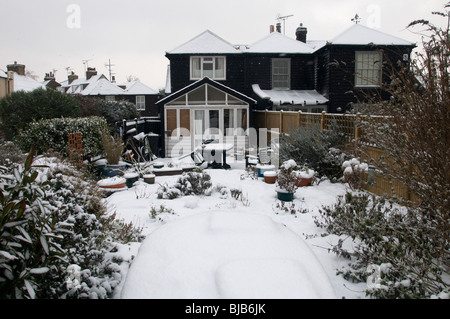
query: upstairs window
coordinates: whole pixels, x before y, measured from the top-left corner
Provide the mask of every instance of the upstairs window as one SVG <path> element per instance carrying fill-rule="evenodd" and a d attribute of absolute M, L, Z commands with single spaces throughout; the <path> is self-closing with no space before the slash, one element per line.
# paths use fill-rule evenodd
<path fill-rule="evenodd" d="M 201 79 L 205 77 L 215 80 L 226 80 L 226 74 L 225 69 L 226 65 L 226 61 L 225 57 L 219 56 L 218 57 L 212 56 L 207 56 L 203 57 L 191 57 L 190 66 L 190 80 L 196 80 Z"/>
<path fill-rule="evenodd" d="M 290 89 L 290 76 L 291 78 L 290 71 L 291 67 L 290 66 L 290 59 L 282 58 L 272 59 L 272 89 Z"/>
<path fill-rule="evenodd" d="M 145 96 L 136 96 L 136 106 L 137 110 L 145 110 Z"/>
<path fill-rule="evenodd" d="M 377 51 L 357 51 L 355 58 L 355 87 L 378 87 L 381 85 L 382 73 L 382 53 Z"/>

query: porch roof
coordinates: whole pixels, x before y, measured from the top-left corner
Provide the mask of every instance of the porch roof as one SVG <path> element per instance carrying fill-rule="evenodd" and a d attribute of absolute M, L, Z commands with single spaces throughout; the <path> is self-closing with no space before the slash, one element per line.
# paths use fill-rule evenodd
<path fill-rule="evenodd" d="M 233 96 L 241 100 L 242 100 L 250 105 L 256 104 L 256 100 L 253 99 L 233 89 L 222 84 L 207 77 L 206 77 L 193 83 L 179 90 L 156 102 L 156 104 L 166 104 L 175 99 L 197 88 L 204 84 L 208 84 Z"/>
<path fill-rule="evenodd" d="M 256 95 L 262 99 L 268 100 L 272 101 L 274 105 L 292 104 L 303 105 L 316 105 L 328 103 L 328 99 L 327 99 L 315 90 L 262 90 L 258 84 L 253 84 L 252 87 L 253 91 Z"/>

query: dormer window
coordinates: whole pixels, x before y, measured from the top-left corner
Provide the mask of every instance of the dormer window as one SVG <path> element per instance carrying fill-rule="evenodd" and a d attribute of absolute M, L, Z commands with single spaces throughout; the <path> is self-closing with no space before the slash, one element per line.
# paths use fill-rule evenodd
<path fill-rule="evenodd" d="M 190 80 L 198 80 L 207 77 L 214 80 L 226 80 L 226 74 L 225 70 L 226 64 L 226 58 L 222 56 L 204 56 L 200 57 L 196 56 L 190 58 Z"/>

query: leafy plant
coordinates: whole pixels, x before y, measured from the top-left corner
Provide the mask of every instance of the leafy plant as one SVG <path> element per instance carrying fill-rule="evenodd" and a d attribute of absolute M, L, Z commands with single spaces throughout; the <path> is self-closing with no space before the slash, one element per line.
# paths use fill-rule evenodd
<path fill-rule="evenodd" d="M 324 176 L 334 182 L 342 176 L 342 172 L 341 168 L 345 155 L 338 149 L 345 141 L 344 135 L 336 125 L 332 124 L 330 129 L 322 131 L 318 125 L 310 127 L 300 127 L 294 130 L 290 131 L 288 135 L 280 137 L 280 160 L 285 161 L 291 159 L 295 160 L 298 164 L 307 166 L 315 171 L 320 177 Z"/>
<path fill-rule="evenodd" d="M 337 204 L 332 207 L 323 207 L 320 211 L 320 216 L 315 219 L 316 226 L 326 229 L 324 236 L 332 234 L 340 236 L 338 243 L 332 246 L 332 251 L 340 256 L 351 260 L 349 266 L 339 271 L 348 280 L 367 282 L 370 276 L 368 269 L 375 267 L 380 269 L 380 281 L 378 286 L 371 286 L 366 291 L 367 295 L 378 298 L 427 298 L 444 294 L 448 295 L 449 287 L 446 281 L 448 275 L 448 269 L 445 264 L 445 254 L 441 252 L 441 247 L 450 248 L 447 240 L 438 233 L 433 219 L 426 209 L 398 207 L 382 198 L 365 194 L 355 195 L 347 193 L 345 198 L 340 197 Z M 346 240 L 351 240 L 353 245 L 343 245 Z"/>
<path fill-rule="evenodd" d="M 295 161 L 291 159 L 292 160 L 285 161 L 280 167 L 279 173 L 278 174 L 277 183 L 278 187 L 282 190 L 284 190 L 289 193 L 294 193 L 298 187 L 297 184 L 297 176 L 295 172 L 297 168 L 297 165 Z"/>
<path fill-rule="evenodd" d="M 119 137 L 114 137 L 110 136 L 108 132 L 102 132 L 101 139 L 102 139 L 103 147 L 106 159 L 107 159 L 108 164 L 112 165 L 116 165 L 118 164 L 121 157 L 124 149 L 124 145 L 121 138 Z"/>

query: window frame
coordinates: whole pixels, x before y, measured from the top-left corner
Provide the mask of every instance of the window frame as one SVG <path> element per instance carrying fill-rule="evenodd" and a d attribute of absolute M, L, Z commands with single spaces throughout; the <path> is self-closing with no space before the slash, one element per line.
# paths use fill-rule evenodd
<path fill-rule="evenodd" d="M 145 96 L 143 95 L 137 95 L 135 101 L 136 109 L 140 111 L 145 111 L 146 107 L 146 103 Z M 143 101 L 138 101 L 138 97 L 139 99 L 143 99 Z M 143 104 L 143 108 L 142 106 Z"/>
<path fill-rule="evenodd" d="M 291 88 L 291 58 L 272 58 L 271 62 L 271 73 L 272 85 L 272 89 L 277 90 L 290 90 Z M 287 68 L 288 73 L 286 74 L 275 74 L 275 63 L 273 62 L 278 62 L 280 61 L 286 62 L 288 63 Z M 287 86 L 275 86 L 275 82 L 281 82 L 279 81 L 275 81 L 274 77 L 276 76 L 287 76 Z"/>
<path fill-rule="evenodd" d="M 355 69 L 354 88 L 379 88 L 382 83 L 382 74 L 383 56 L 382 52 L 378 51 L 355 51 Z M 362 55 L 379 55 L 372 59 L 373 63 L 374 64 L 370 65 L 370 58 L 365 61 Z M 378 74 L 375 82 L 375 73 L 379 73 Z M 363 67 L 359 67 L 359 63 L 361 63 Z M 368 76 L 370 72 L 372 72 L 372 76 Z"/>
<path fill-rule="evenodd" d="M 213 55 L 215 56 L 191 56 L 190 59 L 190 80 L 199 80 L 205 77 L 204 66 L 206 64 L 212 64 L 212 70 L 213 74 L 210 78 L 213 80 L 226 80 L 226 56 L 217 56 Z M 223 76 L 221 77 L 217 76 L 216 73 L 216 65 L 220 64 L 215 60 L 217 59 L 223 59 Z M 194 76 L 194 60 L 198 60 L 196 59 L 200 59 L 199 65 L 200 67 L 200 76 Z M 212 59 L 212 62 L 206 61 L 206 59 Z"/>

